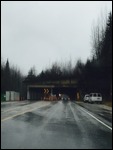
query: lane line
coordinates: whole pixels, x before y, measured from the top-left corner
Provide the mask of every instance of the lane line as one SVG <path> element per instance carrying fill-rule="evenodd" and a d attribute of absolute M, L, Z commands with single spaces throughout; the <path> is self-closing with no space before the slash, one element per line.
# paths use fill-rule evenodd
<path fill-rule="evenodd" d="M 27 113 L 27 112 L 30 112 L 36 109 L 40 108 L 48 105 L 41 106 L 41 107 L 35 107 L 35 108 L 25 111 L 21 113 L 19 113 L 15 115 L 6 118 L 7 118 L 1 119 L 1 122 L 14 118 L 14 117 Z M 49 104 L 48 104 L 49 105 Z"/>
<path fill-rule="evenodd" d="M 5 110 L 6 111 L 2 111 L 2 113 L 6 113 L 6 112 L 15 110 L 15 109 L 24 107 L 28 106 L 32 106 L 32 104 L 27 104 L 26 102 L 26 105 L 20 106 L 20 105 L 14 108 Z M 24 104 L 24 103 L 23 102 L 23 104 Z M 33 102 L 33 104 L 34 104 L 34 103 Z"/>
<path fill-rule="evenodd" d="M 87 111 L 85 109 L 78 105 L 80 108 L 82 110 L 93 118 L 105 126 L 111 130 L 112 130 L 112 128 L 103 122 L 99 119 L 94 116 Z"/>
<path fill-rule="evenodd" d="M 15 107 L 14 105 L 14 108 L 10 109 L 6 109 L 5 111 L 1 110 L 2 113 L 7 113 L 5 112 L 16 110 L 14 109 L 21 108 L 27 106 L 31 106 L 35 104 L 36 102 L 37 104 L 37 101 L 32 103 L 26 102 L 22 102 L 18 101 L 20 102 L 10 102 L 12 105 L 14 103 L 19 104 L 19 105 Z M 7 103 L 9 103 L 8 101 Z M 39 100 L 39 102 L 40 102 L 40 101 Z M 6 103 L 6 102 L 5 101 L 5 103 Z M 24 104 L 25 104 L 25 105 L 24 106 Z"/>
<path fill-rule="evenodd" d="M 2 111 L 2 113 L 5 113 L 9 111 L 12 111 L 18 108 L 21 108 L 21 106 L 17 106 L 16 108 L 10 109 L 5 110 L 7 111 Z"/>
<path fill-rule="evenodd" d="M 65 117 L 67 120 L 67 105 L 64 107 L 66 107 L 65 110 Z"/>
<path fill-rule="evenodd" d="M 69 103 L 69 105 L 73 114 L 75 121 L 76 121 L 75 113 L 74 112 L 72 106 L 71 108 L 71 103 Z"/>

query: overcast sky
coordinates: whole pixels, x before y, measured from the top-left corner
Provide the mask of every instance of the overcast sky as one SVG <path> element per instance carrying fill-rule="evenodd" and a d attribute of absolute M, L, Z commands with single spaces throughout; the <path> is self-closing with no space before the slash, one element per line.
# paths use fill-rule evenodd
<path fill-rule="evenodd" d="M 76 63 L 77 59 L 81 59 L 84 63 L 91 54 L 91 29 L 94 23 L 96 23 L 101 13 L 109 12 L 112 8 L 112 1 L 2 1 L 1 4 L 1 55 L 3 60 L 6 61 L 8 57 L 10 63 L 18 66 L 23 74 L 27 75 L 29 70 L 33 65 L 36 68 L 37 74 L 41 72 L 41 70 L 49 66 L 54 62 L 65 62 L 71 60 L 72 64 Z"/>

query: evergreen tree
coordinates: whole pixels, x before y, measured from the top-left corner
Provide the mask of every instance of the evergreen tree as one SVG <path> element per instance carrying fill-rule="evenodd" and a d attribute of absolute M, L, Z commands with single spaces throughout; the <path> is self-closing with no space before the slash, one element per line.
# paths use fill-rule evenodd
<path fill-rule="evenodd" d="M 4 73 L 5 77 L 5 81 L 4 82 L 5 86 L 5 90 L 8 91 L 9 91 L 11 86 L 9 85 L 11 84 L 10 81 L 10 70 L 9 63 L 8 58 L 5 66 L 5 75 Z"/>

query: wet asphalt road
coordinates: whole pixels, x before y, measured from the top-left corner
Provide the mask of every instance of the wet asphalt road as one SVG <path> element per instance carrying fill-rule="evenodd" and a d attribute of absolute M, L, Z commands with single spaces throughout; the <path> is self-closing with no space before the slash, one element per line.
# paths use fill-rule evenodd
<path fill-rule="evenodd" d="M 93 104 L 81 102 L 77 102 L 77 104 L 81 106 L 91 112 L 94 113 L 95 116 L 101 120 L 102 119 L 104 123 L 108 124 L 106 125 L 112 126 L 112 107 L 109 107 L 105 105 L 101 104 L 97 104 L 95 103 Z"/>
<path fill-rule="evenodd" d="M 85 111 L 82 107 L 75 103 L 71 102 L 65 103 L 63 103 L 60 101 L 56 102 L 49 102 L 40 103 L 39 107 L 39 102 L 31 104 L 27 104 L 26 106 L 18 107 L 17 106 L 18 110 L 11 113 L 7 112 L 9 115 L 13 115 L 13 113 L 18 113 L 24 111 L 22 110 L 26 110 L 26 112 L 22 114 L 13 116 L 13 118 L 9 118 L 9 116 L 5 114 L 5 112 L 3 108 L 2 111 L 2 115 L 3 119 L 1 123 L 1 148 L 4 149 L 112 149 L 112 130 L 95 119 Z M 4 120 L 5 117 L 9 119 Z M 31 109 L 31 111 L 27 110 Z"/>

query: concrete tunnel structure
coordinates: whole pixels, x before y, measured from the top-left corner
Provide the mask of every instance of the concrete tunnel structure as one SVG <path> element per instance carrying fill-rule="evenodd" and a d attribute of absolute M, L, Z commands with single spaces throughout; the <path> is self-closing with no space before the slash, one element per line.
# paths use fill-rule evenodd
<path fill-rule="evenodd" d="M 77 83 L 74 79 L 74 81 L 66 80 L 62 81 L 64 80 L 60 81 L 50 81 L 40 82 L 36 82 L 28 81 L 23 83 L 26 85 L 26 96 L 27 100 L 43 100 L 45 96 L 50 95 L 56 95 L 56 98 L 57 96 L 58 98 L 59 94 L 65 94 L 69 96 L 71 100 L 75 100 L 77 97 L 78 88 L 77 87 Z"/>
<path fill-rule="evenodd" d="M 30 100 L 37 100 L 41 99 L 40 100 L 44 98 L 44 96 L 48 94 L 52 95 L 56 95 L 57 98 L 59 95 L 60 94 L 67 94 L 70 98 L 71 99 L 76 99 L 77 90 L 76 87 L 57 87 L 50 85 L 52 86 L 45 85 L 41 86 L 40 84 L 40 86 L 38 85 L 32 86 L 34 85 L 31 85 L 27 86 L 27 99 Z M 47 93 L 44 92 L 47 91 Z"/>

